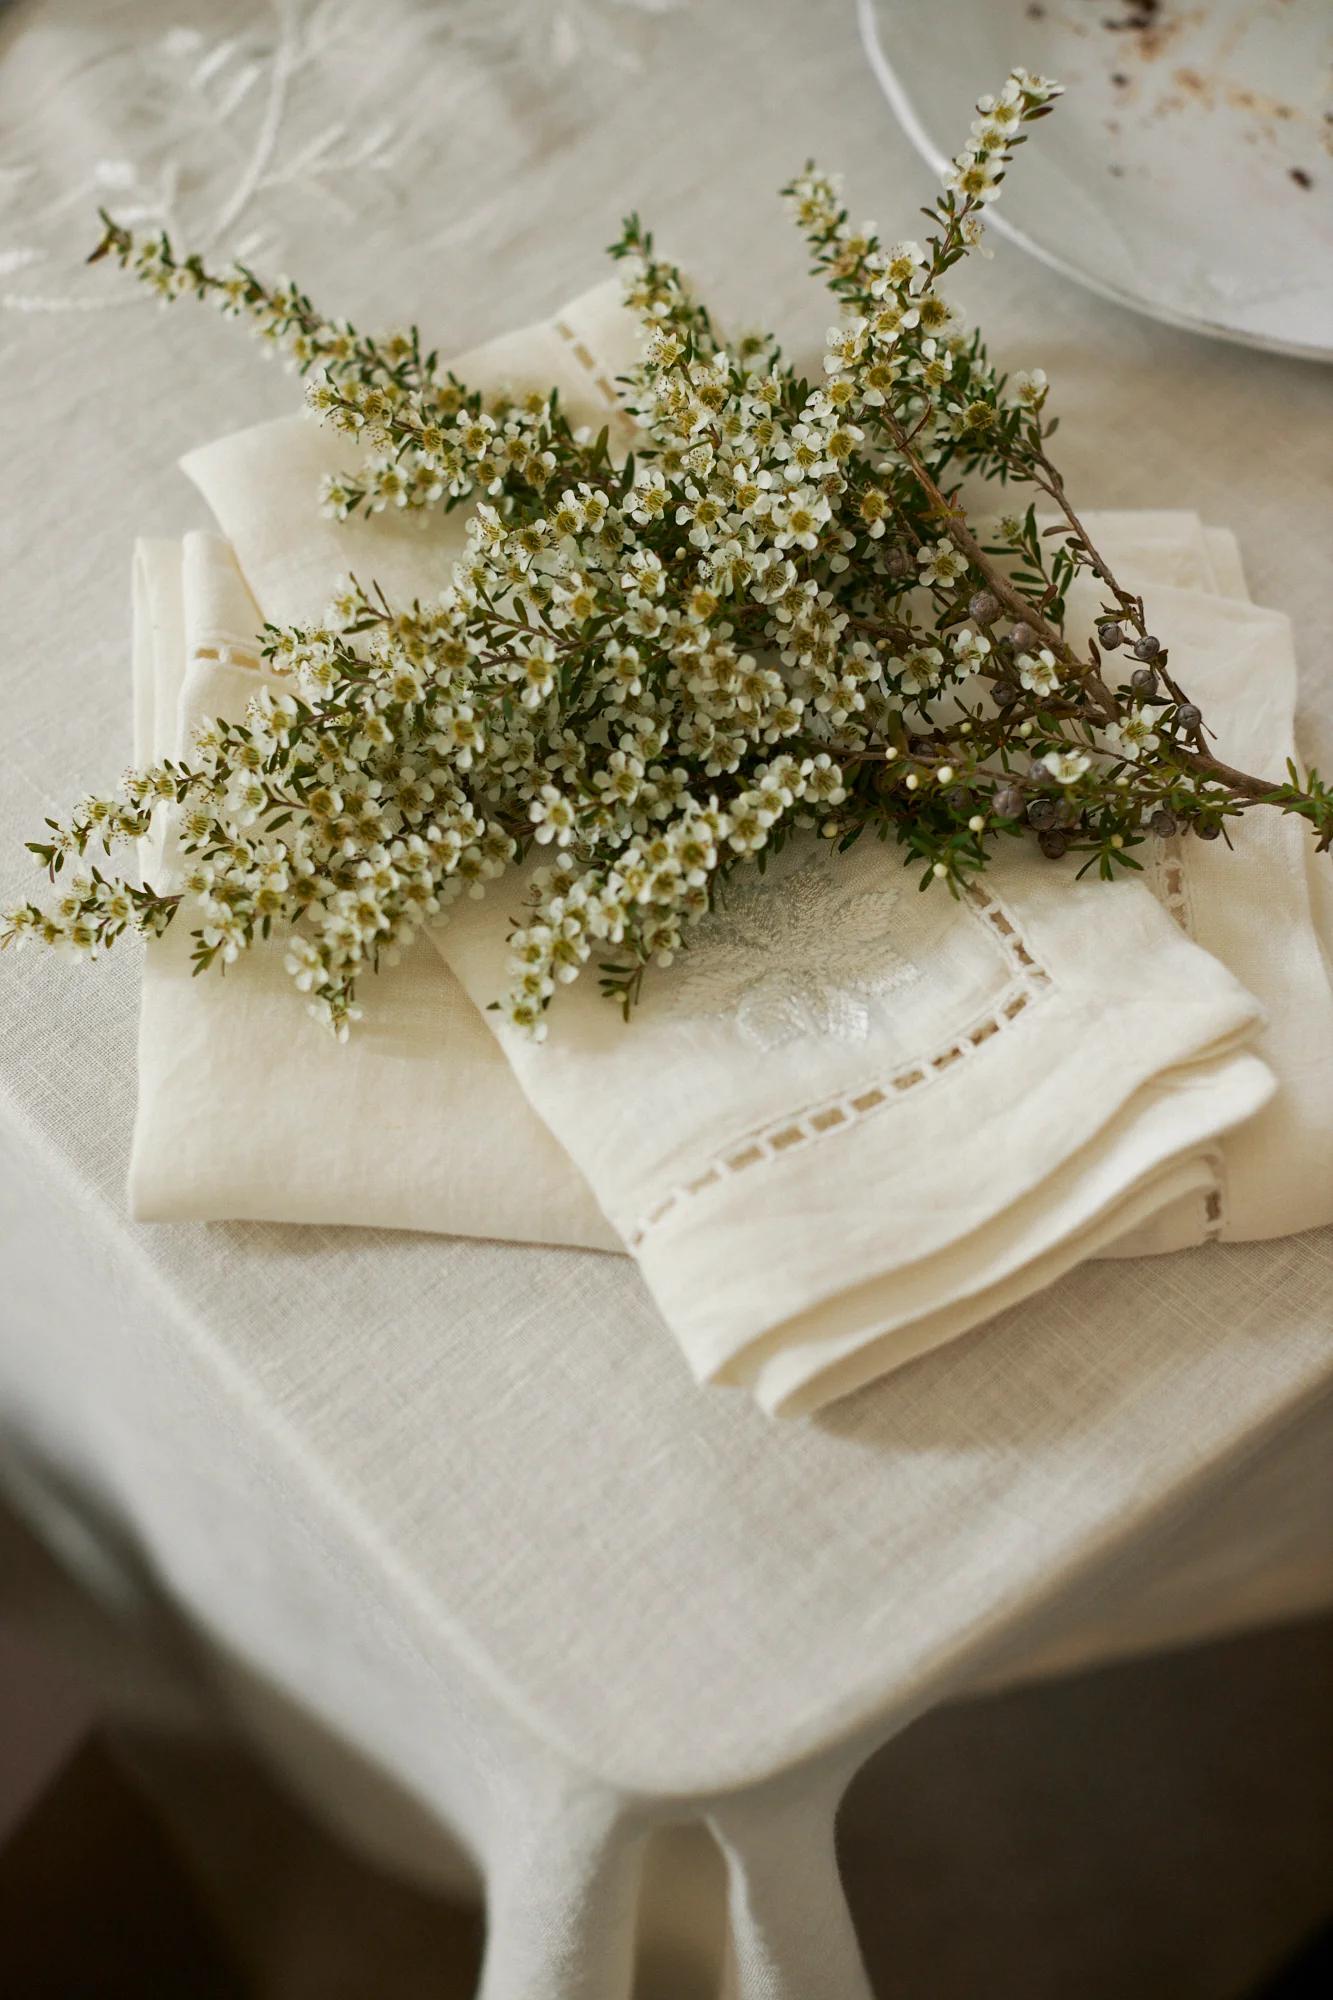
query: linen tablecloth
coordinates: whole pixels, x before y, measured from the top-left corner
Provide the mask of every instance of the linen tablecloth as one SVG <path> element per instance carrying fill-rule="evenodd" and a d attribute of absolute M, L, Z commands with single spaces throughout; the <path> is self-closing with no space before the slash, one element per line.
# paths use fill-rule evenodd
<path fill-rule="evenodd" d="M 1326 1547 L 1306 1530 L 1320 1460 L 1304 1450 L 1291 1484 L 1272 1470 L 1288 1427 L 1318 1436 L 1332 1374 L 1333 1246 L 1328 1234 L 1075 1273 L 1049 1294 L 808 1424 L 775 1431 L 739 1398 L 698 1396 L 629 1267 L 603 1257 L 364 1232 L 249 1226 L 131 1228 L 122 1210 L 139 976 L 132 952 L 83 976 L 29 959 L 0 966 L 0 1402 L 6 1479 L 52 1540 L 183 1626 L 236 1715 L 356 1837 L 429 1874 L 459 1840 L 489 1880 L 488 2000 L 627 1992 L 639 1861 L 652 1826 L 704 1820 L 729 1861 L 733 1989 L 749 1997 L 862 1991 L 829 1837 L 841 1785 L 871 1747 L 947 1691 L 1087 1655 L 1101 1620 L 1152 1639 L 1314 1600 L 1327 1582 Z M 174 460 L 206 437 L 289 408 L 293 391 L 232 328 L 184 308 L 162 317 L 102 272 L 81 272 L 95 202 L 299 277 L 318 299 L 363 321 L 415 317 L 455 350 L 538 315 L 601 274 L 596 249 L 637 206 L 726 316 L 776 321 L 797 345 L 820 339 L 828 311 L 772 193 L 809 152 L 847 169 L 853 211 L 905 229 L 930 187 L 863 67 L 850 9 L 750 0 L 719 8 L 246 4 L 220 17 L 202 0 L 20 0 L 0 17 L 0 122 L 6 133 L 0 305 L 12 474 L 7 525 L 8 723 L 0 801 L 0 880 L 6 899 L 29 883 L 16 849 L 45 813 L 129 757 L 127 557 L 132 538 L 206 524 Z M 1304 748 L 1330 768 L 1328 378 L 1318 370 L 1158 328 L 1090 298 L 1004 245 L 960 286 L 1005 364 L 1049 370 L 1071 489 L 1095 506 L 1181 505 L 1237 530 L 1255 599 L 1293 613 L 1305 677 Z M 987 85 L 960 47 L 959 116 Z M 1243 1505 L 1242 1470 L 1287 1511 Z"/>

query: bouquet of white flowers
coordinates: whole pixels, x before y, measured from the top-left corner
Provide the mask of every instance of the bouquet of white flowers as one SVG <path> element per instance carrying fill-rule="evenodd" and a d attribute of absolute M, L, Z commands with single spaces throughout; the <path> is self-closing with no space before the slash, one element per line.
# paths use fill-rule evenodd
<path fill-rule="evenodd" d="M 668 964 L 739 868 L 763 864 L 800 828 L 817 828 L 837 851 L 864 837 L 895 838 L 922 879 L 960 893 L 1006 840 L 1032 838 L 1054 859 L 1074 851 L 1104 877 L 1142 866 L 1135 851 L 1154 836 L 1225 837 L 1229 819 L 1259 804 L 1305 817 L 1323 849 L 1333 844 L 1333 794 L 1314 774 L 1259 778 L 1222 764 L 1138 597 L 1113 576 L 1069 500 L 1048 448 L 1056 427 L 1044 372 L 999 375 L 940 289 L 949 269 L 974 248 L 1026 127 L 1048 114 L 1060 87 L 1017 70 L 978 113 L 918 241 L 887 242 L 850 222 L 835 180 L 808 167 L 783 191 L 840 309 L 814 382 L 787 363 L 768 333 L 728 342 L 634 216 L 612 248 L 644 331 L 641 366 L 619 384 L 633 446 L 571 428 L 554 393 L 488 406 L 428 351 L 416 329 L 377 340 L 319 314 L 299 289 L 176 255 L 165 236 L 138 238 L 108 218 L 99 247 L 163 296 L 213 299 L 306 377 L 310 411 L 345 434 L 359 461 L 319 496 L 327 512 L 471 508 L 452 584 L 433 602 L 389 603 L 371 578 L 341 580 L 318 629 L 265 629 L 258 646 L 291 691 L 258 693 L 244 722 L 204 726 L 189 758 L 138 769 L 31 844 L 58 895 L 8 912 L 0 936 L 93 953 L 129 930 L 192 922 L 197 970 L 226 965 L 261 936 L 287 934 L 289 970 L 319 1016 L 345 1034 L 361 978 L 447 910 L 541 849 L 513 929 L 508 1015 L 539 1036 L 555 991 L 596 960 L 604 990 L 629 1011 L 650 963 Z M 174 810 L 188 867 L 172 894 L 110 874 L 89 856 L 145 835 L 158 808 Z M 1081 571 L 1094 577 L 1103 606 L 1095 638 L 1079 649 L 1063 630 L 1067 589 Z M 1009 506 L 984 532 L 963 508 L 963 481 L 995 482 Z"/>

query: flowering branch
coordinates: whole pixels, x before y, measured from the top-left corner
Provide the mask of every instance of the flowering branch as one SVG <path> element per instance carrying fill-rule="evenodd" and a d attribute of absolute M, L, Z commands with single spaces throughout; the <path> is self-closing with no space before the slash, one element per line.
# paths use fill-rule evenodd
<path fill-rule="evenodd" d="M 622 386 L 638 434 L 631 458 L 569 423 L 554 392 L 490 404 L 442 369 L 414 330 L 377 341 L 321 316 L 297 288 L 175 257 L 165 236 L 136 238 L 109 218 L 94 257 L 112 256 L 164 298 L 210 298 L 307 377 L 306 403 L 362 454 L 320 497 L 330 514 L 470 506 L 464 555 L 437 601 L 398 608 L 349 578 L 317 628 L 264 631 L 261 649 L 273 673 L 240 722 L 207 724 L 185 760 L 130 774 L 116 797 L 90 799 L 33 847 L 60 895 L 9 912 L 0 943 L 33 938 L 85 954 L 191 915 L 196 969 L 226 966 L 262 937 L 283 936 L 293 980 L 339 1035 L 355 1017 L 358 981 L 517 863 L 538 858 L 512 938 L 508 1018 L 540 1036 L 555 992 L 596 961 L 604 991 L 629 1012 L 653 963 L 668 964 L 737 869 L 769 858 L 804 828 L 843 848 L 868 833 L 895 837 L 922 875 L 959 893 L 1009 839 L 1033 837 L 1053 860 L 1072 852 L 1105 878 L 1142 865 L 1136 850 L 1158 835 L 1216 836 L 1257 803 L 1301 816 L 1324 849 L 1333 844 L 1333 793 L 1313 774 L 1268 781 L 1220 763 L 1136 596 L 1117 581 L 1070 502 L 1051 457 L 1045 374 L 998 375 L 939 289 L 948 270 L 981 242 L 984 216 L 1030 126 L 1049 113 L 1059 86 L 1019 71 L 986 99 L 932 209 L 926 241 L 889 244 L 850 222 L 834 181 L 808 166 L 784 192 L 840 311 L 812 385 L 763 333 L 728 344 L 635 216 L 612 247 L 643 330 L 642 362 Z M 89 852 L 140 838 L 157 810 L 173 813 L 186 863 L 178 890 L 165 896 L 89 867 Z M 961 499 L 965 478 L 1030 492 L 983 537 Z M 1101 589 L 1096 635 L 1080 651 L 1065 628 L 1066 593 L 1082 572 Z M 1039 501 L 1061 517 L 1043 529 Z"/>

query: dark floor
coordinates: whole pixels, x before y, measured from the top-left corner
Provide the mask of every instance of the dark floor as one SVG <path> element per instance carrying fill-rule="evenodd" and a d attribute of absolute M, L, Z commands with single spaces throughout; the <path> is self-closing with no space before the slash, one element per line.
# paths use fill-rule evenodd
<path fill-rule="evenodd" d="M 937 1712 L 888 1746 L 852 1787 L 839 1826 L 844 1872 L 877 1990 L 896 2000 L 1283 2000 L 1331 1989 L 1333 1888 L 1333 1620 L 1310 1623 Z M 116 1745 L 99 1735 L 85 1740 L 0 1851 L 0 1995 L 5 2000 L 419 2000 L 460 2000 L 474 1989 L 480 1939 L 476 1917 L 376 1874 L 321 1833 L 242 1758 L 198 1770 L 199 1815 L 228 1825 L 222 1881 L 189 1869 Z"/>

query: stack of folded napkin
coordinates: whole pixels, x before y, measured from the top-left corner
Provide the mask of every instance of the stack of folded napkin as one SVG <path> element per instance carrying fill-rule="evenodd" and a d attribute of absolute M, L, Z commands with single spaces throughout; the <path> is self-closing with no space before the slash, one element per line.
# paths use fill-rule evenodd
<path fill-rule="evenodd" d="M 186 930 L 147 949 L 130 1202 L 140 1219 L 240 1218 L 370 1224 L 630 1251 L 698 1380 L 747 1385 L 770 1413 L 806 1412 L 976 1325 L 1086 1258 L 1288 1233 L 1333 1219 L 1333 995 L 1312 912 L 1313 845 L 1298 824 L 1267 811 L 1247 815 L 1230 855 L 1217 843 L 1166 843 L 1143 878 L 1102 885 L 1015 843 L 962 901 L 918 890 L 893 848 L 866 841 L 841 858 L 795 842 L 765 876 L 742 877 L 678 966 L 652 975 L 629 1028 L 587 978 L 559 995 L 546 1044 L 526 1042 L 486 1005 L 503 990 L 512 892 L 465 905 L 366 988 L 364 1021 L 341 1047 L 307 1021 L 274 941 L 214 978 L 192 979 Z M 457 524 L 385 516 L 334 526 L 315 511 L 319 475 L 340 465 L 339 441 L 297 417 L 226 438 L 185 461 L 226 535 L 140 545 L 135 566 L 135 745 L 142 756 L 185 753 L 196 721 L 239 714 L 265 674 L 253 637 L 261 622 L 320 622 L 336 576 L 351 570 L 404 600 L 441 586 L 462 543 Z M 1104 516 L 1093 527 L 1115 566 L 1151 595 L 1153 620 L 1231 760 L 1280 775 L 1292 750 L 1295 669 L 1286 619 L 1249 604 L 1233 540 L 1184 514 Z M 557 384 L 574 419 L 604 423 L 637 339 L 614 284 L 584 296 L 552 321 L 458 359 L 456 374 L 485 391 Z M 167 828 L 147 871 L 164 888 L 179 863 Z"/>

